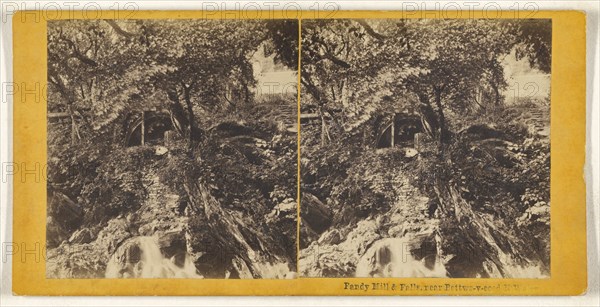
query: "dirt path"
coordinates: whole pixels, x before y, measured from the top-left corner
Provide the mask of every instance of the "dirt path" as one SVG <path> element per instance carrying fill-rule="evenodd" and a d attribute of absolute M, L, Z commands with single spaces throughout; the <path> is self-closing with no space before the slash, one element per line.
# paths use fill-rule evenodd
<path fill-rule="evenodd" d="M 138 231 L 140 235 L 151 236 L 158 233 L 173 232 L 179 232 L 183 231 L 184 227 L 187 223 L 187 219 L 179 209 L 179 196 L 173 193 L 170 188 L 160 182 L 159 177 L 154 167 L 148 167 L 145 171 L 143 181 L 148 193 L 147 198 L 136 214 L 136 224 L 140 225 Z"/>

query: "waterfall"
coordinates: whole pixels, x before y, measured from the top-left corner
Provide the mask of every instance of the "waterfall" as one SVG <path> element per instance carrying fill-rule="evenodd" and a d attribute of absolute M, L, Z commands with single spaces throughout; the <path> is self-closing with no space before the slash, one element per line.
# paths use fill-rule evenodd
<path fill-rule="evenodd" d="M 408 239 L 404 238 L 387 238 L 378 241 L 362 256 L 358 262 L 356 269 L 355 277 L 447 277 L 446 270 L 442 264 L 435 260 L 432 265 L 428 265 L 425 260 L 430 257 L 418 261 L 410 252 L 409 248 L 410 244 Z"/>
<path fill-rule="evenodd" d="M 182 265 L 176 265 L 175 256 L 171 258 L 164 257 L 161 251 L 156 237 L 141 236 L 134 238 L 135 241 L 125 251 L 117 252 L 112 256 L 107 266 L 105 276 L 108 278 L 204 278 L 196 272 L 196 268 L 189 255 L 185 255 L 185 259 Z M 130 251 L 131 247 L 139 248 L 140 257 L 132 257 Z"/>

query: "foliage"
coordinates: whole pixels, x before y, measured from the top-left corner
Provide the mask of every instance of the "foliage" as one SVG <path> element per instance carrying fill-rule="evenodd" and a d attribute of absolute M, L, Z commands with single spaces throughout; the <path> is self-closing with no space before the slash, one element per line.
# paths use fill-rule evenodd
<path fill-rule="evenodd" d="M 550 73 L 551 69 L 552 40 L 551 23 L 546 20 L 541 20 L 531 19 L 512 24 L 518 29 L 517 36 L 517 40 L 519 43 L 517 46 L 517 58 L 527 58 L 531 66 L 537 68 L 543 72 Z"/>
<path fill-rule="evenodd" d="M 433 226 L 442 237 L 441 255 L 459 255 L 448 266 L 466 276 L 480 275 L 486 270 L 485 261 L 498 261 L 497 246 L 520 263 L 527 259 L 549 268 L 549 187 L 550 181 L 549 138 L 542 130 L 548 127 L 547 102 L 527 100 L 507 104 L 502 95 L 507 85 L 503 60 L 508 56 L 527 57 L 532 68 L 549 72 L 550 21 L 492 20 L 319 20 L 302 22 L 302 111 L 318 115 L 316 120 L 307 119 L 302 126 L 301 190 L 314 195 L 333 210 L 335 229 L 353 229 L 359 221 L 389 217 L 392 208 L 409 205 L 398 200 L 408 192 L 401 189 L 406 180 L 429 199 L 425 209 L 423 227 Z M 415 147 L 382 149 L 372 149 L 380 124 L 398 113 L 420 114 L 423 133 Z M 407 220 L 424 217 L 406 216 Z M 400 226 L 408 221 L 395 221 Z"/>
<path fill-rule="evenodd" d="M 253 99 L 251 89 L 255 84 L 250 58 L 260 45 L 276 46 L 271 42 L 289 46 L 283 50 L 271 48 L 277 54 L 288 49 L 297 39 L 297 23 L 292 21 L 212 20 L 148 20 L 126 21 L 97 20 L 91 21 L 78 20 L 74 21 L 55 21 L 50 24 L 48 36 L 49 71 L 48 75 L 50 103 L 49 109 L 55 112 L 68 112 L 74 125 L 73 144 L 84 138 L 90 139 L 105 131 L 100 130 L 123 116 L 136 110 L 156 108 L 169 110 L 180 133 L 189 137 L 191 143 L 198 135 L 198 114 L 234 108 Z"/>
<path fill-rule="evenodd" d="M 247 212 L 252 219 L 261 218 L 284 198 L 295 198 L 296 147 L 294 135 L 283 133 L 280 122 L 289 122 L 285 114 L 277 114 L 276 108 L 295 110 L 295 96 L 272 97 L 270 102 L 276 103 L 275 111 L 259 109 L 252 90 L 256 83 L 250 58 L 261 48 L 265 48 L 279 61 L 293 66 L 298 53 L 284 54 L 297 44 L 298 24 L 296 20 L 113 20 L 66 20 L 49 22 L 48 39 L 49 70 L 48 111 L 58 118 L 49 122 L 49 185 L 70 197 L 84 209 L 85 215 L 82 227 L 101 228 L 109 219 L 135 211 L 147 199 L 148 176 L 158 170 L 159 179 L 181 197 L 182 202 L 188 201 L 184 185 L 187 180 L 203 179 L 227 209 Z M 180 133 L 168 145 L 168 155 L 155 154 L 154 146 L 124 147 L 123 136 L 142 112 L 170 113 L 173 129 Z M 251 135 L 232 138 L 210 129 L 223 123 L 240 121 L 252 131 Z M 263 110 L 278 115 L 271 120 Z"/>
<path fill-rule="evenodd" d="M 78 139 L 84 138 L 89 139 L 98 135 L 98 131 L 116 119 L 120 113 L 126 111 L 131 103 L 132 96 L 138 92 L 138 85 L 143 82 L 145 73 L 144 65 L 135 61 L 143 52 L 133 37 L 120 34 L 123 30 L 114 22 L 99 20 L 63 20 L 51 22 L 48 31 L 48 66 L 49 96 L 53 98 L 49 100 L 49 110 L 56 112 L 68 112 L 71 117 L 77 119 Z"/>
<path fill-rule="evenodd" d="M 491 105 L 499 105 L 503 100 L 501 93 L 506 86 L 501 60 L 515 48 L 530 48 L 548 43 L 549 28 L 542 21 L 529 26 L 529 22 L 482 20 L 316 20 L 303 22 L 302 85 L 307 98 L 303 101 L 307 106 L 314 105 L 321 118 L 330 117 L 333 124 L 342 127 L 343 132 L 355 129 L 383 110 L 406 111 L 419 110 L 430 136 L 448 141 L 453 123 L 447 118 L 454 114 L 461 116 L 472 110 L 484 109 Z M 541 63 L 548 62 L 536 54 L 524 51 L 519 53 Z M 334 138 L 323 120 L 322 141 Z"/>
<path fill-rule="evenodd" d="M 352 129 L 364 121 L 378 108 L 380 100 L 392 93 L 393 87 L 389 82 L 389 72 L 385 71 L 389 62 L 382 57 L 389 57 L 402 53 L 403 49 L 402 45 L 384 44 L 382 36 L 378 34 L 365 22 L 358 20 L 316 20 L 303 23 L 303 36 L 301 79 L 303 89 L 308 96 L 304 103 L 315 105 L 321 117 L 326 114 L 333 118 L 334 122 L 345 130 Z M 412 73 L 410 68 L 397 74 L 395 78 L 401 79 L 407 74 Z"/>
<path fill-rule="evenodd" d="M 298 23 L 294 20 L 271 20 L 264 23 L 266 28 L 267 34 L 270 38 L 265 46 L 266 51 L 266 55 L 275 54 L 275 61 L 282 63 L 291 69 L 297 70 L 298 62 Z"/>
<path fill-rule="evenodd" d="M 50 158 L 48 169 L 48 178 L 52 187 L 64 192 L 72 199 L 77 201 L 84 210 L 85 214 L 83 222 L 83 227 L 102 225 L 112 218 L 125 213 L 135 211 L 146 197 L 143 181 L 143 174 L 139 171 L 147 166 L 148 162 L 152 161 L 153 149 L 144 147 L 127 149 L 123 148 L 90 146 L 90 144 L 80 144 L 74 151 L 72 147 L 55 151 L 63 152 L 62 159 Z"/>

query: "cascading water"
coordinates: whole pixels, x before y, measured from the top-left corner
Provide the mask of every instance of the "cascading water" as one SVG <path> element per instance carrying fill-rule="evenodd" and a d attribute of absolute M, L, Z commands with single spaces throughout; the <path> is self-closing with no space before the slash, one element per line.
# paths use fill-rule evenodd
<path fill-rule="evenodd" d="M 357 265 L 355 276 L 358 277 L 446 277 L 447 273 L 443 265 L 434 259 L 433 265 L 427 265 L 424 260 L 417 260 L 410 252 L 408 248 L 410 246 L 409 241 L 405 238 L 387 238 L 378 241 L 361 257 Z"/>
<path fill-rule="evenodd" d="M 196 272 L 196 267 L 188 255 L 185 255 L 185 259 L 182 265 L 176 265 L 175 257 L 169 258 L 164 257 L 160 250 L 157 238 L 152 237 L 143 236 L 135 238 L 135 247 L 139 249 L 140 258 L 128 256 L 129 252 L 121 253 L 116 253 L 111 258 L 107 266 L 105 276 L 108 278 L 204 278 Z"/>

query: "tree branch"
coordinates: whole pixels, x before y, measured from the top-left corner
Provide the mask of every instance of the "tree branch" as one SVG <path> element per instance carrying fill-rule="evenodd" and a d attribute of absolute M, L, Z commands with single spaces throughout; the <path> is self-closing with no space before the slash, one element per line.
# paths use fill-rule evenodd
<path fill-rule="evenodd" d="M 97 62 L 91 59 L 80 52 L 75 43 L 71 40 L 63 37 L 63 40 L 65 40 L 71 48 L 73 52 L 72 55 L 75 59 L 76 58 L 81 61 L 81 62 L 91 66 L 96 67 L 98 66 Z"/>
<path fill-rule="evenodd" d="M 386 36 L 378 33 L 374 31 L 374 29 L 365 21 L 361 19 L 356 19 L 358 20 L 354 20 L 358 23 L 365 29 L 366 33 L 375 38 L 379 40 L 384 40 L 382 39 L 388 38 Z"/>
<path fill-rule="evenodd" d="M 113 28 L 116 33 L 127 38 L 131 38 L 132 37 L 136 35 L 132 33 L 130 33 L 124 30 L 113 20 L 109 19 L 105 19 L 104 21 L 110 25 Z"/>

